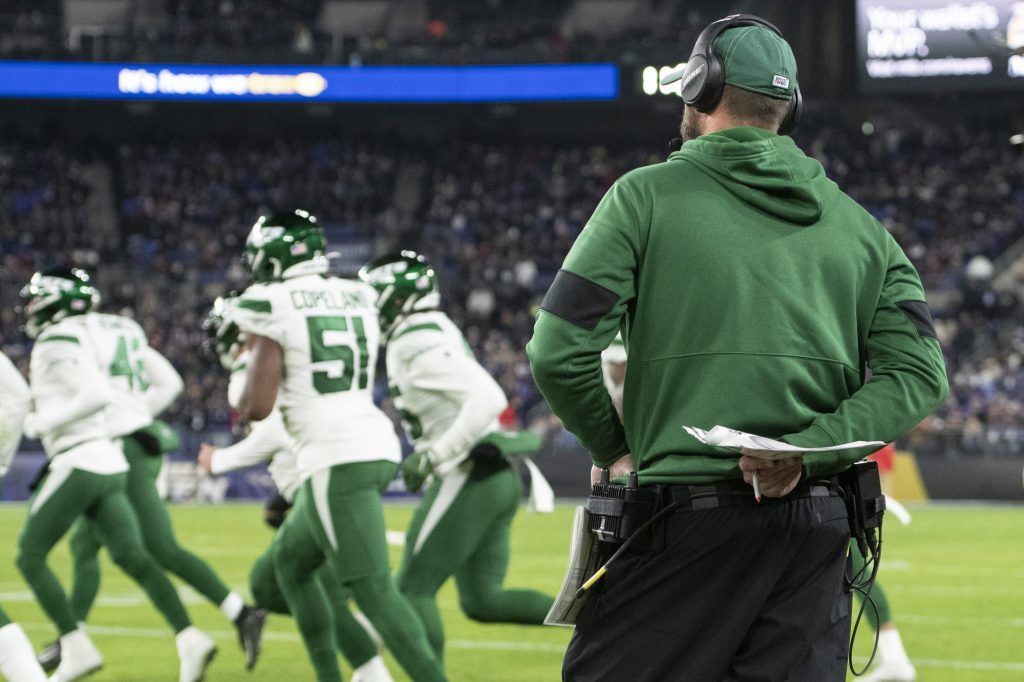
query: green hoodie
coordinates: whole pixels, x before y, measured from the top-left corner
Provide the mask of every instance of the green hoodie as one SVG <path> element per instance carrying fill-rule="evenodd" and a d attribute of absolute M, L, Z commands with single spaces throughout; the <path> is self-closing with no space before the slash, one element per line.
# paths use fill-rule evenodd
<path fill-rule="evenodd" d="M 740 127 L 709 134 L 688 142 L 665 162 L 629 172 L 613 185 L 578 238 L 542 304 L 528 352 L 536 383 L 555 412 L 602 467 L 632 452 L 644 483 L 700 483 L 740 477 L 736 453 L 703 445 L 682 430 L 684 425 L 707 429 L 719 424 L 813 448 L 861 439 L 890 442 L 914 426 L 943 400 L 948 391 L 943 360 L 916 271 L 887 231 L 825 176 L 822 166 L 799 150 L 792 140 L 758 128 Z M 600 355 L 621 328 L 629 351 L 621 424 L 602 382 Z M 863 450 L 804 455 L 806 475 L 832 475 L 866 454 Z"/>

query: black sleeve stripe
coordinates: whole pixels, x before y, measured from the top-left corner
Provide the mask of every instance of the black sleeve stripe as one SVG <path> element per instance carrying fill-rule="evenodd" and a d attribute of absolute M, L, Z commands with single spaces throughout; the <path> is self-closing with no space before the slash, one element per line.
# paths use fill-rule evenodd
<path fill-rule="evenodd" d="M 541 309 L 585 329 L 592 331 L 601 319 L 611 311 L 619 301 L 619 295 L 612 290 L 566 270 L 560 270 L 556 275 L 552 284 L 541 303 Z"/>
<path fill-rule="evenodd" d="M 903 301 L 896 304 L 912 323 L 920 336 L 925 337 L 937 338 L 937 334 L 934 327 L 930 311 L 927 305 L 924 301 Z"/>

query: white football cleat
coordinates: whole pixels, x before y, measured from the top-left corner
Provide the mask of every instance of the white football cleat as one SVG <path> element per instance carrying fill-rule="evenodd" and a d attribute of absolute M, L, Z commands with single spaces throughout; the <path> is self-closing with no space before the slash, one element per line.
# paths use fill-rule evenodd
<path fill-rule="evenodd" d="M 177 634 L 175 639 L 180 662 L 180 669 L 179 682 L 200 682 L 204 679 L 205 671 L 217 653 L 217 648 L 213 639 L 193 626 L 189 626 Z"/>
<path fill-rule="evenodd" d="M 35 657 L 35 653 L 30 642 L 21 627 L 14 623 L 10 623 L 0 628 L 0 677 L 21 682 L 46 682 L 47 677 Z"/>
<path fill-rule="evenodd" d="M 880 661 L 870 672 L 859 678 L 859 682 L 916 682 L 916 670 L 909 661 Z"/>
<path fill-rule="evenodd" d="M 392 677 L 381 656 L 377 655 L 353 671 L 351 682 L 394 682 Z"/>
<path fill-rule="evenodd" d="M 103 657 L 83 630 L 80 628 L 60 637 L 61 653 L 61 661 L 54 674 L 50 678 L 50 682 L 71 682 L 87 676 L 99 670 L 103 664 Z"/>

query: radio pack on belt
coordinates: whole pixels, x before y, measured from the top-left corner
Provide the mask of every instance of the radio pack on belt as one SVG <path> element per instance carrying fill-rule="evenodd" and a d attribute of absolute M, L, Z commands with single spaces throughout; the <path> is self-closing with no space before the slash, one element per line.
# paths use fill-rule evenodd
<path fill-rule="evenodd" d="M 657 499 L 657 489 L 648 487 L 642 488 L 638 486 L 638 476 L 636 472 L 629 472 L 626 485 L 609 483 L 609 470 L 602 469 L 599 482 L 593 485 L 591 494 L 587 501 L 587 510 L 589 514 L 589 530 L 600 542 L 615 543 L 622 543 L 653 516 Z"/>
<path fill-rule="evenodd" d="M 882 492 L 877 463 L 869 460 L 858 461 L 838 477 L 840 487 L 844 490 L 852 537 L 857 543 L 863 557 L 876 551 L 876 531 L 880 528 L 886 506 L 885 497 Z"/>

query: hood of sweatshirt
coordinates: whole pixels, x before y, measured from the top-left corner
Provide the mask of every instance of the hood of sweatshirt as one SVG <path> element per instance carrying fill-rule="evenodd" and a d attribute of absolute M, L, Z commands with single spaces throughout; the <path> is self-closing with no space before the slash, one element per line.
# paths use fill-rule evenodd
<path fill-rule="evenodd" d="M 686 142 L 679 151 L 673 152 L 669 157 L 670 162 L 689 161 L 701 168 L 737 198 L 746 203 L 787 222 L 805 225 L 816 224 L 824 211 L 839 195 L 838 187 L 826 177 L 824 169 L 817 160 L 805 155 L 789 136 L 783 136 L 755 127 L 737 127 L 711 133 Z"/>

